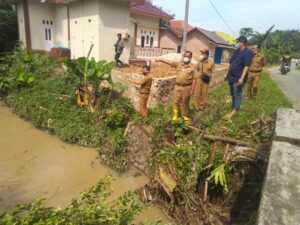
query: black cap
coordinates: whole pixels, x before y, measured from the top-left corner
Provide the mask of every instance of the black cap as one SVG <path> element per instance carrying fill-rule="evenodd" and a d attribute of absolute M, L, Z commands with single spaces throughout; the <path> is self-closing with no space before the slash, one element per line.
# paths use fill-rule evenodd
<path fill-rule="evenodd" d="M 247 43 L 247 38 L 244 36 L 240 36 L 240 37 L 235 40 L 239 42 Z"/>

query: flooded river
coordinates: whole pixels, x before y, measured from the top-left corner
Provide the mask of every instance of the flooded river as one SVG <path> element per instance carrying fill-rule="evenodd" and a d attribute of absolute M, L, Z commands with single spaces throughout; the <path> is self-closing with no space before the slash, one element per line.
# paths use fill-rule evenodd
<path fill-rule="evenodd" d="M 86 190 L 97 183 L 100 179 L 109 174 L 113 177 L 112 185 L 115 197 L 129 190 L 133 190 L 146 184 L 149 180 L 144 176 L 136 176 L 137 171 L 130 171 L 124 175 L 120 175 L 99 163 L 97 152 L 93 149 L 66 144 L 57 138 L 35 128 L 30 123 L 23 120 L 11 113 L 10 109 L 0 102 L 0 209 L 11 210 L 18 204 L 27 203 L 31 202 L 37 198 L 47 198 L 46 205 L 64 207 L 81 192 Z M 138 222 L 157 218 L 167 222 L 169 221 L 158 208 L 152 207 L 145 211 L 145 213 L 137 218 Z"/>

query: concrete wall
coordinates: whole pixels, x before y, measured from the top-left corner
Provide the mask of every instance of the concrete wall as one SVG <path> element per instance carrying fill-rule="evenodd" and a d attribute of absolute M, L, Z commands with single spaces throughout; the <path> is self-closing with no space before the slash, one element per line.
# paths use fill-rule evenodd
<path fill-rule="evenodd" d="M 175 84 L 176 76 L 169 76 L 171 77 L 161 78 L 153 78 L 152 86 L 151 88 L 150 97 L 148 101 L 148 107 L 151 108 L 155 107 L 159 104 L 168 104 L 172 102 L 173 96 L 173 92 Z M 128 86 L 128 88 L 124 93 L 125 96 L 129 98 L 132 102 L 136 110 L 139 110 L 139 85 L 134 85 L 127 80 L 132 79 L 141 80 L 143 79 L 143 75 L 127 73 L 125 73 L 117 71 L 113 71 L 112 73 L 112 77 L 114 82 L 119 82 Z"/>
<path fill-rule="evenodd" d="M 69 47 L 68 38 L 68 27 L 67 10 L 67 6 L 65 5 L 56 5 L 54 11 L 55 16 L 54 25 L 54 31 L 55 29 L 54 36 L 54 46 L 57 47 L 63 47 L 67 48 Z"/>
<path fill-rule="evenodd" d="M 114 43 L 116 42 L 118 33 L 122 33 L 124 37 L 129 32 L 130 18 L 130 13 L 129 9 L 130 9 L 128 2 L 121 3 L 116 1 L 106 0 L 100 0 L 99 11 L 100 20 L 99 41 L 99 55 L 100 59 L 113 60 L 115 55 L 114 50 Z M 129 62 L 130 52 L 129 50 L 130 46 L 129 40 L 124 42 L 126 46 L 121 57 L 121 60 L 128 63 Z"/>
<path fill-rule="evenodd" d="M 161 48 L 170 48 L 175 49 L 176 53 L 177 52 L 178 46 L 182 46 L 182 39 L 177 37 L 177 36 L 170 32 L 171 31 L 166 30 L 162 30 L 161 32 L 161 36 L 160 40 L 161 44 Z"/>
<path fill-rule="evenodd" d="M 19 39 L 19 40 L 24 46 L 25 48 L 26 46 L 26 42 L 25 27 L 24 14 L 23 7 L 23 3 L 22 1 L 18 1 L 17 7 L 18 23 Z"/>
<path fill-rule="evenodd" d="M 270 153 L 269 162 L 261 199 L 257 224 L 260 225 L 293 225 L 300 224 L 300 163 L 300 111 L 292 109 L 286 109 L 280 108 L 277 112 L 275 134 Z"/>
<path fill-rule="evenodd" d="M 192 51 L 195 56 L 199 57 L 201 53 L 200 54 L 200 49 L 207 48 L 209 48 L 211 57 L 213 55 L 214 55 L 215 48 L 212 46 L 211 45 L 208 38 L 200 32 L 195 31 L 190 33 L 189 34 L 187 40 L 187 50 Z"/>

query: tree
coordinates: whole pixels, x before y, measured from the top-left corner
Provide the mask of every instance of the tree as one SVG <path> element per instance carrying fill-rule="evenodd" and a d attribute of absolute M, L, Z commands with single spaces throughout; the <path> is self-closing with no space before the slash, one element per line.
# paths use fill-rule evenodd
<path fill-rule="evenodd" d="M 17 18 L 16 13 L 11 5 L 15 1 L 1 1 L 0 4 L 0 53 L 2 52 L 9 51 L 14 47 L 18 39 L 17 22 Z"/>
<path fill-rule="evenodd" d="M 252 37 L 254 34 L 253 28 L 247 27 L 243 28 L 241 28 L 240 31 L 240 35 L 243 36 L 247 37 L 248 38 Z"/>

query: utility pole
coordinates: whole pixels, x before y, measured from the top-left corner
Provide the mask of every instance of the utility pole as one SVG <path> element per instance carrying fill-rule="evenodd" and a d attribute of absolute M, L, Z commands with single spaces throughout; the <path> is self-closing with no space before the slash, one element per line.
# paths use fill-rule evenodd
<path fill-rule="evenodd" d="M 186 50 L 187 33 L 188 25 L 189 9 L 189 0 L 186 0 L 185 9 L 185 13 L 184 28 L 183 41 L 182 48 L 182 52 L 183 54 Z"/>

